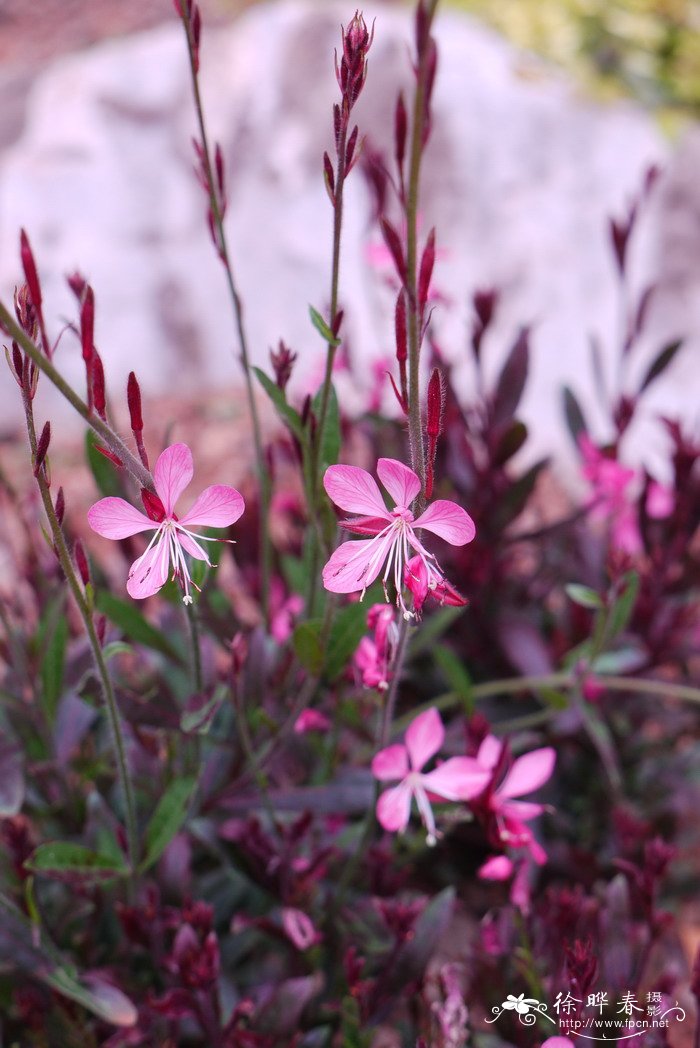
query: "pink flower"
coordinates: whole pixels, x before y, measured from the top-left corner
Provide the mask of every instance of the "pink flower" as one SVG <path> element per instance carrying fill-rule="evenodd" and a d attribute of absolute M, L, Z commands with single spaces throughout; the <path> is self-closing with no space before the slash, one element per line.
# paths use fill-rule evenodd
<path fill-rule="evenodd" d="M 420 556 L 414 556 L 407 562 L 404 573 L 404 583 L 412 594 L 414 600 L 413 609 L 415 616 L 420 616 L 423 605 L 428 596 L 433 597 L 440 605 L 457 606 L 465 606 L 469 603 L 436 569 L 430 576 Z"/>
<path fill-rule="evenodd" d="M 607 456 L 593 443 L 585 432 L 578 437 L 579 448 L 583 457 L 582 473 L 593 489 L 588 503 L 592 510 L 592 517 L 610 522 L 612 540 L 619 549 L 631 554 L 640 552 L 642 545 L 636 511 L 628 496 L 628 488 L 636 476 L 635 470 L 627 468 L 615 459 Z"/>
<path fill-rule="evenodd" d="M 555 750 L 548 747 L 539 749 L 515 759 L 501 782 L 497 784 L 502 775 L 506 745 L 492 735 L 488 735 L 480 745 L 476 760 L 481 767 L 488 771 L 491 781 L 483 796 L 478 798 L 474 808 L 483 810 L 495 830 L 493 837 L 500 845 L 527 848 L 535 862 L 542 864 L 546 859 L 546 854 L 525 823 L 538 816 L 544 809 L 544 805 L 514 799 L 538 789 L 551 777 L 556 758 Z"/>
<path fill-rule="evenodd" d="M 367 636 L 362 638 L 356 650 L 353 660 L 355 666 L 362 676 L 362 682 L 365 687 L 386 690 L 391 679 L 390 666 L 398 639 L 398 630 L 394 620 L 395 612 L 384 604 L 375 604 L 370 609 L 367 616 L 368 627 L 374 631 L 374 637 Z"/>
<path fill-rule="evenodd" d="M 225 528 L 239 519 L 244 509 L 244 501 L 238 490 L 220 484 L 208 487 L 201 493 L 185 516 L 179 519 L 174 510 L 175 503 L 193 477 L 192 455 L 188 446 L 181 443 L 166 448 L 155 463 L 154 480 L 157 496 L 144 492 L 144 503 L 153 517 L 147 516 L 120 497 L 107 497 L 94 504 L 87 513 L 91 529 L 103 537 L 118 540 L 149 530 L 155 531 L 146 550 L 133 564 L 128 575 L 127 590 L 134 599 L 142 599 L 155 594 L 167 581 L 171 563 L 173 571 L 184 589 L 183 603 L 192 603 L 190 588 L 192 582 L 184 553 L 210 564 L 209 557 L 197 540 L 218 541 L 196 535 L 190 529 L 196 526 Z"/>
<path fill-rule="evenodd" d="M 294 727 L 294 732 L 298 734 L 304 734 L 314 731 L 324 733 L 328 731 L 331 727 L 331 722 L 324 714 L 319 711 L 312 709 L 306 709 L 300 713 L 295 722 Z"/>
<path fill-rule="evenodd" d="M 675 506 L 675 499 L 674 492 L 669 487 L 665 486 L 654 480 L 649 483 L 646 501 L 646 511 L 649 517 L 656 519 L 666 519 L 673 513 Z"/>
<path fill-rule="evenodd" d="M 324 477 L 324 486 L 329 496 L 340 508 L 359 515 L 341 522 L 341 526 L 357 534 L 373 536 L 369 539 L 344 542 L 334 552 L 323 570 L 323 581 L 327 590 L 338 593 L 364 592 L 379 575 L 386 563 L 383 578 L 385 596 L 387 580 L 393 578 L 399 605 L 405 617 L 410 616 L 403 599 L 404 569 L 410 558 L 411 549 L 418 555 L 428 577 L 430 589 L 445 581 L 434 556 L 427 551 L 418 537 L 417 530 L 423 528 L 432 532 L 453 545 L 463 545 L 474 539 L 475 527 L 470 516 L 456 503 L 445 500 L 436 500 L 416 519 L 410 507 L 422 488 L 420 480 L 413 471 L 397 460 L 380 458 L 377 464 L 377 475 L 395 502 L 394 510 L 387 510 L 378 486 L 372 476 L 362 468 L 346 465 L 329 466 Z"/>
<path fill-rule="evenodd" d="M 480 766 L 477 760 L 467 757 L 453 757 L 440 764 L 432 771 L 423 774 L 422 769 L 443 745 L 445 733 L 437 708 L 431 708 L 415 718 L 406 731 L 405 745 L 395 744 L 378 752 L 372 761 L 372 772 L 379 781 L 401 780 L 398 785 L 382 793 L 377 802 L 377 818 L 382 827 L 391 832 L 403 832 L 407 827 L 410 815 L 411 799 L 415 798 L 421 818 L 428 832 L 427 843 L 432 846 L 437 840 L 435 821 L 430 800 L 462 801 L 471 799 L 482 792 L 490 776 L 490 771 Z"/>
<path fill-rule="evenodd" d="M 303 951 L 320 941 L 321 937 L 310 918 L 301 910 L 286 906 L 282 911 L 282 922 L 285 932 L 290 940 L 298 949 Z"/>

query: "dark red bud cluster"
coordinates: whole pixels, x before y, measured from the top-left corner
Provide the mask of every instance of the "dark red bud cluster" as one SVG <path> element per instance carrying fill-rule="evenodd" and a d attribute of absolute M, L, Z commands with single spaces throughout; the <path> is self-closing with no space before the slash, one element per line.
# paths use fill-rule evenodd
<path fill-rule="evenodd" d="M 277 351 L 270 350 L 270 354 L 271 362 L 275 376 L 277 386 L 284 392 L 291 376 L 294 364 L 297 359 L 297 355 L 280 338 Z"/>
<path fill-rule="evenodd" d="M 192 142 L 196 157 L 196 161 L 194 169 L 196 177 L 209 200 L 207 215 L 207 221 L 211 239 L 221 260 L 225 262 L 225 246 L 222 239 L 219 227 L 220 221 L 224 218 L 227 208 L 227 200 L 225 188 L 225 173 L 223 153 L 219 144 L 215 146 L 214 160 L 213 167 L 202 143 L 193 138 Z"/>
<path fill-rule="evenodd" d="M 336 77 L 343 97 L 343 107 L 346 117 L 361 93 L 367 74 L 367 56 L 373 40 L 374 28 L 369 33 L 364 18 L 357 10 L 354 17 L 342 33 L 342 53 L 339 65 L 336 51 L 335 62 Z"/>
<path fill-rule="evenodd" d="M 201 34 L 201 14 L 198 6 L 194 0 L 174 0 L 174 6 L 177 14 L 182 20 L 186 30 L 192 63 L 195 73 L 199 72 L 199 57 Z"/>

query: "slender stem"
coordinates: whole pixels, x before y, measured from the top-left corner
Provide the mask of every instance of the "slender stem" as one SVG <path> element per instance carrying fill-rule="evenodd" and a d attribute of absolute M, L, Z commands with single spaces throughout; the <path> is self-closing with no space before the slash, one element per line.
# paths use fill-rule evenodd
<path fill-rule="evenodd" d="M 43 469 L 39 469 L 36 478 L 59 562 L 84 624 L 101 687 L 104 706 L 111 732 L 116 760 L 118 775 L 123 795 L 128 854 L 131 873 L 130 890 L 134 894 L 139 856 L 139 850 L 134 798 L 129 774 L 122 728 L 114 691 L 95 626 L 91 607 L 82 590 L 74 569 L 61 526 L 57 518 Z M 32 405 L 29 396 L 23 390 L 23 397 L 30 445 L 33 462 L 36 457 L 37 444 Z"/>
<path fill-rule="evenodd" d="M 402 618 L 393 670 L 393 674 L 389 689 L 387 693 L 382 716 L 379 738 L 379 748 L 381 749 L 387 746 L 390 738 L 400 680 L 405 662 L 410 625 L 408 619 Z"/>
<path fill-rule="evenodd" d="M 0 302 L 0 325 L 30 358 L 39 370 L 43 372 L 64 397 L 100 437 L 107 446 L 120 460 L 141 486 L 151 491 L 155 490 L 151 474 L 131 452 L 123 441 L 106 422 L 91 412 L 88 406 L 75 392 L 50 361 L 21 328 L 4 305 Z"/>
<path fill-rule="evenodd" d="M 268 525 L 271 494 L 271 484 L 266 464 L 259 416 L 254 392 L 247 338 L 243 317 L 243 307 L 236 284 L 224 226 L 222 208 L 216 188 L 216 183 L 199 84 L 197 55 L 190 22 L 183 10 L 182 19 L 186 34 L 193 96 L 200 136 L 203 162 L 207 179 L 209 203 L 216 233 L 216 245 L 225 273 L 240 350 L 240 358 L 244 376 L 254 444 L 260 491 L 260 522 L 259 526 L 261 557 L 261 602 L 265 621 L 269 626 L 269 594 L 272 554 L 272 548 Z"/>
<path fill-rule="evenodd" d="M 198 619 L 194 604 L 186 606 L 186 612 L 190 633 L 192 653 L 192 669 L 194 690 L 199 694 L 203 689 L 203 681 Z"/>

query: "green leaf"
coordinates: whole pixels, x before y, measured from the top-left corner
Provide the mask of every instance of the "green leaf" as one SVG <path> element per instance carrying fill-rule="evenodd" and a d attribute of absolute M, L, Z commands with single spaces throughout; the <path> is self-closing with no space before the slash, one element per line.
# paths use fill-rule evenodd
<path fill-rule="evenodd" d="M 118 598 L 106 591 L 100 591 L 97 597 L 97 608 L 132 641 L 159 652 L 180 665 L 184 665 L 184 660 L 180 652 L 162 632 L 148 622 L 133 604 Z"/>
<path fill-rule="evenodd" d="M 341 340 L 334 335 L 332 331 L 319 312 L 314 307 L 309 306 L 310 317 L 313 325 L 327 343 L 335 348 L 339 345 Z"/>
<path fill-rule="evenodd" d="M 623 577 L 624 589 L 609 611 L 607 639 L 612 640 L 620 634 L 626 627 L 630 619 L 638 594 L 640 582 L 639 575 L 633 571 L 628 573 Z"/>
<path fill-rule="evenodd" d="M 663 373 L 670 364 L 683 343 L 683 339 L 678 339 L 667 345 L 658 355 L 652 363 L 647 372 L 640 386 L 639 393 L 641 393 L 658 377 Z"/>
<path fill-rule="evenodd" d="M 199 706 L 195 706 L 184 710 L 181 716 L 180 723 L 181 730 L 187 734 L 194 733 L 203 735 L 208 733 L 218 711 L 223 703 L 224 698 L 221 692 L 217 690 L 210 699 Z"/>
<path fill-rule="evenodd" d="M 103 496 L 119 496 L 122 492 L 118 473 L 115 465 L 97 450 L 96 445 L 98 441 L 93 430 L 88 430 L 86 434 L 86 457 L 98 489 Z"/>
<path fill-rule="evenodd" d="M 272 401 L 279 415 L 299 440 L 304 440 L 305 434 L 301 419 L 297 411 L 288 404 L 284 392 L 258 367 L 252 368 L 261 385 Z"/>
<path fill-rule="evenodd" d="M 292 640 L 294 650 L 301 664 L 311 673 L 315 675 L 320 673 L 322 668 L 324 659 L 320 641 L 320 634 L 322 626 L 322 620 L 310 620 L 297 626 L 294 632 Z"/>
<path fill-rule="evenodd" d="M 537 691 L 538 696 L 549 706 L 554 709 L 561 710 L 568 708 L 569 704 L 569 699 L 565 693 L 556 689 L 550 688 L 539 688 Z"/>
<path fill-rule="evenodd" d="M 145 857 L 140 867 L 142 873 L 153 865 L 182 826 L 186 818 L 190 800 L 196 781 L 194 777 L 186 777 L 172 782 L 163 794 L 147 827 L 145 837 Z"/>
<path fill-rule="evenodd" d="M 514 456 L 527 440 L 528 432 L 526 425 L 522 422 L 518 420 L 514 420 L 503 433 L 499 439 L 492 457 L 493 465 L 502 466 Z"/>
<path fill-rule="evenodd" d="M 470 713 L 473 707 L 471 700 L 472 681 L 464 664 L 452 649 L 442 644 L 437 644 L 434 649 L 435 660 L 445 676 L 449 689 L 457 694 L 460 698 L 466 700 Z"/>
<path fill-rule="evenodd" d="M 339 408 L 336 392 L 331 384 L 328 399 L 326 420 L 324 428 L 323 444 L 320 450 L 320 463 L 321 469 L 338 462 L 341 444 L 341 434 Z M 320 414 L 322 392 L 320 389 L 313 399 L 312 406 L 317 419 Z"/>
<path fill-rule="evenodd" d="M 68 623 L 66 617 L 60 617 L 56 623 L 41 664 L 42 696 L 42 704 L 46 715 L 50 722 L 53 722 L 62 692 L 63 686 L 65 655 L 68 638 Z"/>
<path fill-rule="evenodd" d="M 356 649 L 360 641 L 367 631 L 366 617 L 367 613 L 367 608 L 364 603 L 359 602 L 345 606 L 337 613 L 330 631 L 326 653 L 325 664 L 325 674 L 332 679 L 341 672 Z"/>
<path fill-rule="evenodd" d="M 123 864 L 117 864 L 112 856 L 101 855 L 82 845 L 61 841 L 42 844 L 36 848 L 26 865 L 35 873 L 70 884 L 79 881 L 83 883 L 95 883 L 107 881 L 127 875 L 129 869 Z"/>
<path fill-rule="evenodd" d="M 588 587 L 580 584 L 570 583 L 565 586 L 565 592 L 572 602 L 580 606 L 588 609 L 597 610 L 603 608 L 604 604 L 603 600 L 595 591 Z"/>
<path fill-rule="evenodd" d="M 450 607 L 442 608 L 430 614 L 421 624 L 420 629 L 414 631 L 410 641 L 410 651 L 412 655 L 431 649 L 435 643 L 465 611 L 465 607 Z"/>
<path fill-rule="evenodd" d="M 138 1017 L 137 1009 L 128 997 L 111 984 L 94 982 L 89 986 L 82 985 L 66 968 L 58 968 L 53 971 L 40 973 L 39 977 L 55 991 L 76 1002 L 105 1021 L 119 1027 L 129 1028 L 136 1024 Z"/>

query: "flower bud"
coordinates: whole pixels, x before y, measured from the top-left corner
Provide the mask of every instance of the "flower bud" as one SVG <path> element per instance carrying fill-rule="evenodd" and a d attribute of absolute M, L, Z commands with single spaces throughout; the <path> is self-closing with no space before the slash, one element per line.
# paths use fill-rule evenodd
<path fill-rule="evenodd" d="M 34 307 L 38 310 L 42 304 L 42 296 L 33 253 L 25 230 L 21 229 L 20 235 L 21 255 L 21 259 L 26 281 Z"/>
<path fill-rule="evenodd" d="M 130 417 L 131 428 L 134 433 L 142 433 L 143 427 L 141 397 L 140 386 L 133 371 L 129 373 L 127 387 L 127 398 Z"/>
<path fill-rule="evenodd" d="M 38 441 L 33 472 L 35 477 L 38 477 L 44 463 L 49 446 L 51 435 L 51 426 L 48 420 L 44 426 L 42 432 Z"/>
<path fill-rule="evenodd" d="M 84 586 L 87 586 L 90 582 L 90 572 L 87 557 L 81 540 L 79 538 L 75 540 L 74 549 L 74 559 Z"/>

